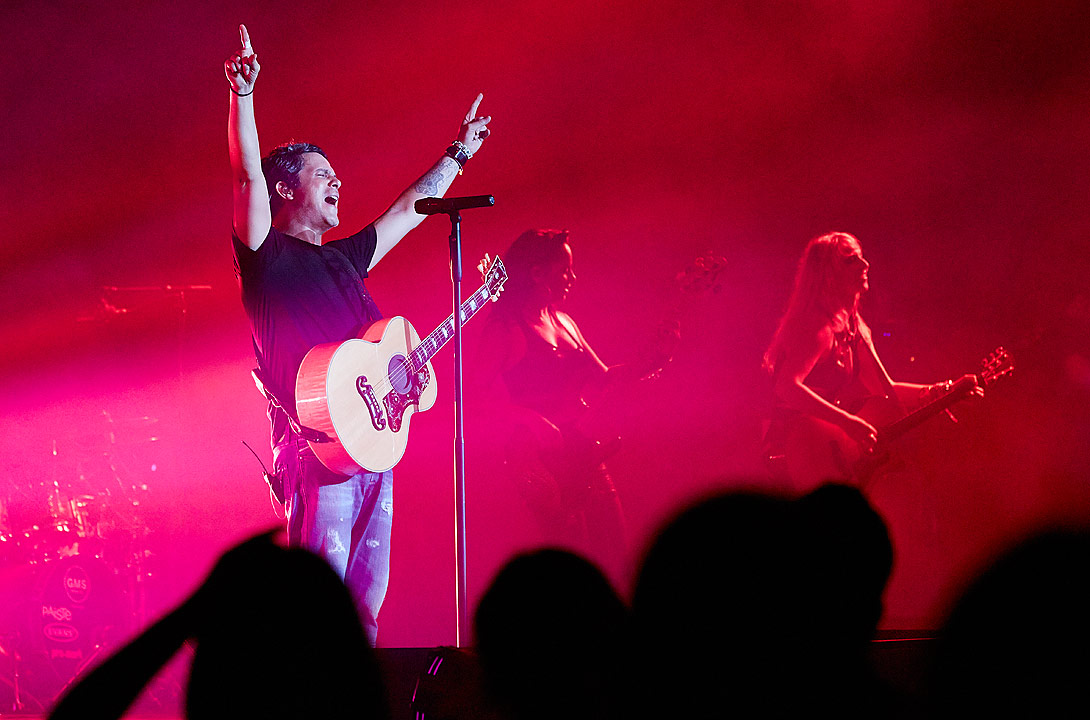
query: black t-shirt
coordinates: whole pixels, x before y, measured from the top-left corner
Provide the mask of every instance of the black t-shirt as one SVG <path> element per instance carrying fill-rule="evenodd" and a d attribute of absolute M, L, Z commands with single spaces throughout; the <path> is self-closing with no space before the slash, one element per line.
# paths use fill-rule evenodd
<path fill-rule="evenodd" d="M 294 414 L 296 376 L 303 358 L 310 349 L 322 343 L 339 342 L 358 336 L 360 329 L 383 317 L 363 283 L 376 248 L 376 232 L 372 224 L 352 236 L 316 246 L 272 228 L 259 249 L 252 251 L 233 235 L 236 274 L 240 282 L 242 302 L 250 322 L 256 356 L 267 386 Z"/>

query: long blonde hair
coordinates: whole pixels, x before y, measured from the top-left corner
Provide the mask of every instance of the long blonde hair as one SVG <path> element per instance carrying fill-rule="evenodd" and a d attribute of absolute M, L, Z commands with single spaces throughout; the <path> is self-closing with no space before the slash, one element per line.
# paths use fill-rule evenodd
<path fill-rule="evenodd" d="M 801 333 L 813 329 L 816 323 L 830 322 L 839 311 L 846 310 L 850 319 L 858 319 L 858 294 L 851 306 L 845 308 L 843 291 L 841 285 L 841 260 L 847 254 L 860 247 L 859 241 L 849 233 L 833 232 L 813 239 L 807 245 L 800 260 L 787 306 L 770 344 L 763 357 L 763 366 L 770 374 L 774 372 L 784 353 L 785 347 L 797 342 Z"/>

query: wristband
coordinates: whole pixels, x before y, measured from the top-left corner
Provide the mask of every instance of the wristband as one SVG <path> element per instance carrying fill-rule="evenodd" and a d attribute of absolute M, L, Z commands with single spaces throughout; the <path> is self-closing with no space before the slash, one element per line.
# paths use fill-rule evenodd
<path fill-rule="evenodd" d="M 936 399 L 942 395 L 949 392 L 953 385 L 953 380 L 948 380 L 944 382 L 938 383 L 925 387 L 920 394 L 921 399 L 925 402 L 929 402 Z"/>
<path fill-rule="evenodd" d="M 254 90 L 252 87 L 249 93 L 240 93 L 235 90 L 233 86 L 229 86 L 230 90 L 238 97 L 243 97 L 248 96 L 253 94 Z"/>
<path fill-rule="evenodd" d="M 465 162 L 472 157 L 464 145 L 458 141 L 454 141 L 445 151 L 445 155 L 451 158 L 457 162 L 459 166 L 459 175 L 461 175 Z"/>
<path fill-rule="evenodd" d="M 473 152 L 462 142 L 458 140 L 453 140 L 452 145 L 458 148 L 466 157 L 466 159 L 471 159 L 473 156 Z"/>

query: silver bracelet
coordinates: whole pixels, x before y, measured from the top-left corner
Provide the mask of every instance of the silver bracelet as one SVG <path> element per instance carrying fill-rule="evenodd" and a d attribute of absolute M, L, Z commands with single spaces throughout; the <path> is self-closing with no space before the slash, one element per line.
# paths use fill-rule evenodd
<path fill-rule="evenodd" d="M 466 156 L 467 160 L 472 158 L 473 154 L 466 145 L 462 142 L 458 140 L 454 140 L 452 144 L 460 149 Z"/>

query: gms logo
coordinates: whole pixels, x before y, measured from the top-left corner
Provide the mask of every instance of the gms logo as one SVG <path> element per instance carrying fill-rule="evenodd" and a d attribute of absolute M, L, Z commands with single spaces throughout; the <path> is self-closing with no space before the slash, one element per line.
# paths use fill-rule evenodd
<path fill-rule="evenodd" d="M 85 602 L 90 592 L 91 586 L 90 580 L 86 571 L 81 567 L 77 565 L 73 565 L 67 569 L 63 577 L 63 585 L 66 593 L 72 602 L 79 604 Z"/>
<path fill-rule="evenodd" d="M 46 638 L 58 642 L 75 642 L 79 637 L 79 633 L 78 629 L 71 625 L 62 623 L 49 623 L 43 627 L 42 631 Z"/>

